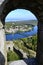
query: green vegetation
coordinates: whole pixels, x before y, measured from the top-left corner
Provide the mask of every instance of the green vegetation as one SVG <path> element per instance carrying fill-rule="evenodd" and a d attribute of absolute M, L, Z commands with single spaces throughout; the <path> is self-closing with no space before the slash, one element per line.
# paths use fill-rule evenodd
<path fill-rule="evenodd" d="M 14 46 L 15 47 L 19 49 L 22 49 L 26 54 L 27 52 L 27 57 L 30 57 L 31 58 L 35 56 L 35 53 L 37 49 L 37 35 L 35 35 L 29 38 L 25 38 L 17 40 L 13 40 Z M 19 60 L 20 60 L 20 58 L 18 54 L 17 53 L 10 50 L 7 55 L 7 57 L 8 61 Z"/>
<path fill-rule="evenodd" d="M 16 26 L 15 23 L 10 22 L 6 22 L 5 24 L 5 28 L 9 29 L 11 26 L 14 27 Z"/>
<path fill-rule="evenodd" d="M 7 54 L 7 61 L 12 61 L 20 59 L 18 55 L 14 52 L 10 50 L 9 51 Z"/>
<path fill-rule="evenodd" d="M 20 48 L 22 49 L 23 48 L 27 46 L 32 50 L 35 51 L 37 50 L 37 35 L 35 35 L 29 38 L 24 38 L 17 40 L 13 40 L 14 45 L 15 45 Z"/>
<path fill-rule="evenodd" d="M 37 44 L 37 35 L 33 35 L 35 36 L 24 38 L 16 40 L 14 40 L 12 41 L 14 45 L 15 48 L 18 48 L 17 51 L 18 49 L 21 50 L 19 49 L 23 50 L 24 53 L 26 53 L 28 58 L 36 57 Z M 23 26 L 25 30 L 26 29 L 28 29 L 24 32 L 29 31 L 29 27 L 33 29 L 33 26 L 35 25 L 27 25 L 27 28 L 23 25 L 19 25 L 18 22 L 17 24 L 11 22 L 7 22 L 9 23 L 6 23 L 5 28 L 7 30 L 9 30 L 9 28 L 14 29 L 16 28 L 16 25 L 18 24 L 18 28 L 19 30 L 15 33 L 19 33 L 24 31 L 21 31 L 19 26 L 21 26 L 21 29 Z M 9 61 L 20 60 L 20 56 L 14 51 L 9 50 L 7 54 L 7 60 Z M 10 33 L 5 31 L 7 35 L 8 34 Z M 10 40 L 8 43 L 9 45 Z M 36 24 L 35 22 L 34 24 Z M 28 21 L 27 22 L 28 24 Z M 20 24 L 21 24 L 21 23 L 20 22 Z"/>

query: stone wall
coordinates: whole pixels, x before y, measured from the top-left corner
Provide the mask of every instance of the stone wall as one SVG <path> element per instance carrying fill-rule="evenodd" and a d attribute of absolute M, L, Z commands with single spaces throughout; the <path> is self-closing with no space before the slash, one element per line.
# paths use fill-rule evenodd
<path fill-rule="evenodd" d="M 7 54 L 6 49 L 5 38 L 5 32 L 3 28 L 3 26 L 0 20 L 0 65 L 6 65 L 7 63 Z"/>

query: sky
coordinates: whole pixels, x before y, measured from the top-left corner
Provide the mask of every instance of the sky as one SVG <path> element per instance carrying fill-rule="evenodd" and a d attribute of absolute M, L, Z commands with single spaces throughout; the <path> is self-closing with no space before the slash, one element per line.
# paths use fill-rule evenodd
<path fill-rule="evenodd" d="M 17 21 L 30 20 L 37 20 L 37 19 L 33 13 L 27 10 L 23 9 L 17 9 L 15 10 L 14 10 L 9 13 L 8 14 L 5 19 L 5 22 Z"/>

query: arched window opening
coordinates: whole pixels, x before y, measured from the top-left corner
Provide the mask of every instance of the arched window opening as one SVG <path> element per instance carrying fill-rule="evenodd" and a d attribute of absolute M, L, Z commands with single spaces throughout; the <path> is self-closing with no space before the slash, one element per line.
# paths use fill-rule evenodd
<path fill-rule="evenodd" d="M 6 43 L 9 44 L 11 49 L 8 53 L 8 61 L 17 60 L 23 59 L 26 58 L 26 59 L 31 58 L 35 58 L 36 57 L 37 43 L 37 29 L 38 29 L 37 25 L 38 21 L 35 15 L 30 11 L 23 9 L 17 9 L 12 11 L 6 16 L 5 21 L 5 27 L 6 39 Z M 10 53 L 11 56 L 9 56 Z M 13 58 L 12 56 L 13 54 Z M 8 47 L 8 46 L 7 45 L 7 47 Z M 11 58 L 10 59 L 10 57 L 11 57 Z"/>

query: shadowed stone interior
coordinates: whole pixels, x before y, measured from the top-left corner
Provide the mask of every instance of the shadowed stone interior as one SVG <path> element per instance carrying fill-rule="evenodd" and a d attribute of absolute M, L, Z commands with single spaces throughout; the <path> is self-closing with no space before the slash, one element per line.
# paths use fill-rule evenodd
<path fill-rule="evenodd" d="M 0 65 L 5 65 L 5 60 L 4 56 L 0 51 Z"/>

